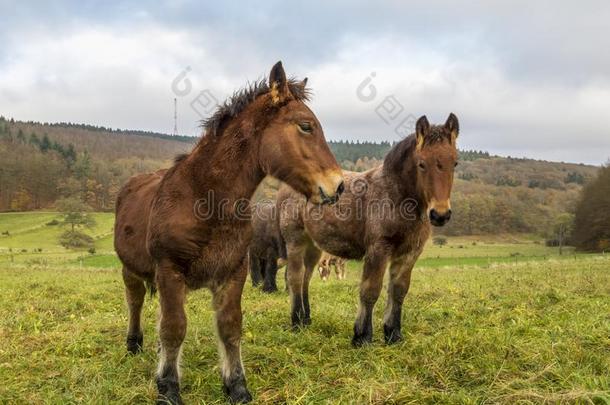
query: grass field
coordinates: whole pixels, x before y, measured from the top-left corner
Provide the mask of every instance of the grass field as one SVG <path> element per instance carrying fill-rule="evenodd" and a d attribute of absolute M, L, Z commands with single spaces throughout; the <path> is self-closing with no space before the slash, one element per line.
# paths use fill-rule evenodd
<path fill-rule="evenodd" d="M 58 237 L 64 229 L 60 226 L 51 226 L 47 225 L 51 220 L 60 218 L 57 213 L 47 212 L 28 213 L 0 213 L 0 232 L 9 232 L 10 236 L 0 236 L 0 264 L 53 265 L 61 265 L 70 264 L 78 267 L 113 268 L 121 266 L 114 253 L 112 234 L 114 217 L 112 213 L 95 213 L 96 225 L 93 229 L 85 231 L 95 238 L 96 253 L 92 255 L 83 250 L 79 251 L 66 249 L 58 244 Z M 559 258 L 557 249 L 544 246 L 541 239 L 526 235 L 500 235 L 502 236 L 480 238 L 472 237 L 448 238 L 448 245 L 441 247 L 429 243 L 418 264 L 421 267 L 435 267 L 472 265 L 485 266 L 502 262 L 518 263 L 522 261 L 575 258 L 572 250 L 568 247 L 564 256 Z"/>
<path fill-rule="evenodd" d="M 267 295 L 247 285 L 243 299 L 244 320 L 243 359 L 252 393 L 258 403 L 587 403 L 610 404 L 610 256 L 569 254 L 559 259 L 553 251 L 526 237 L 502 238 L 484 243 L 474 238 L 449 239 L 449 245 L 443 247 L 429 246 L 413 275 L 412 288 L 404 304 L 403 323 L 404 342 L 390 347 L 383 344 L 381 324 L 384 301 L 377 304 L 374 319 L 374 344 L 357 350 L 350 346 L 351 330 L 357 306 L 359 263 L 349 262 L 348 280 L 323 283 L 315 276 L 312 282 L 312 326 L 296 333 L 289 330 L 289 305 L 285 292 Z M 49 242 L 42 254 L 14 253 L 14 258 L 0 263 L 0 403 L 151 403 L 156 397 L 155 387 L 157 298 L 147 300 L 144 311 L 145 351 L 137 356 L 126 355 L 124 341 L 127 318 L 119 269 L 110 249 L 99 255 L 57 250 Z M 201 291 L 190 293 L 187 308 L 189 324 L 183 355 L 183 397 L 187 403 L 223 403 L 209 292 Z M 34 231 L 51 232 L 28 216 L 8 220 L 0 216 L 0 232 L 10 225 L 24 245 L 11 241 L 13 248 L 32 249 L 40 243 Z M 103 229 L 111 227 L 112 218 L 99 227 L 99 245 L 108 244 Z M 57 256 L 46 261 L 33 259 L 57 252 Z M 37 214 L 45 223 L 55 214 Z M 6 248 L 6 239 L 0 239 L 0 248 Z"/>

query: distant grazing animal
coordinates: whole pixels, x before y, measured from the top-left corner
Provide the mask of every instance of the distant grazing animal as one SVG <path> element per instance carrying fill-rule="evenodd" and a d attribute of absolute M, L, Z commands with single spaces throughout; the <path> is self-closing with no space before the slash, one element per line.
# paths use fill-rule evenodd
<path fill-rule="evenodd" d="M 456 139 L 459 132 L 458 118 L 451 113 L 445 124 L 431 126 L 424 115 L 416 121 L 416 132 L 395 145 L 389 152 L 381 166 L 362 173 L 344 172 L 345 190 L 338 203 L 330 207 L 318 207 L 307 202 L 306 198 L 289 186 L 283 186 L 278 193 L 278 206 L 280 210 L 280 229 L 286 243 L 288 258 L 288 279 L 292 301 L 291 316 L 293 327 L 310 324 L 309 281 L 323 250 L 340 257 L 352 259 L 364 259 L 363 273 L 360 288 L 360 305 L 354 328 L 353 345 L 358 346 L 372 341 L 373 332 L 372 321 L 373 308 L 381 292 L 385 270 L 389 263 L 388 299 L 383 322 L 385 341 L 391 343 L 401 340 L 401 307 L 409 287 L 412 268 L 422 251 L 431 231 L 431 225 L 442 226 L 451 218 L 450 197 L 457 158 Z"/>
<path fill-rule="evenodd" d="M 3 231 L 2 234 L 4 236 L 10 236 L 10 232 L 8 231 Z"/>
<path fill-rule="evenodd" d="M 252 241 L 249 248 L 250 268 L 250 273 L 253 286 L 257 286 L 263 283 L 262 290 L 269 293 L 277 290 L 276 276 L 278 271 L 278 261 L 287 259 L 285 245 L 279 231 L 279 224 L 275 202 L 262 202 L 257 204 L 253 207 L 252 228 Z"/>
<path fill-rule="evenodd" d="M 323 252 L 318 264 L 318 268 L 321 279 L 325 281 L 329 279 L 331 271 L 331 267 L 333 267 L 335 274 L 339 280 L 345 279 L 346 265 L 347 260 L 343 258 L 331 255 L 326 252 Z"/>
<path fill-rule="evenodd" d="M 252 232 L 249 201 L 256 188 L 266 175 L 271 175 L 289 184 L 316 204 L 335 202 L 343 189 L 342 173 L 327 144 L 319 121 L 305 103 L 308 98 L 306 80 L 299 82 L 287 79 L 280 61 L 271 70 L 268 83 L 260 81 L 237 93 L 220 107 L 204 124 L 205 132 L 192 152 L 179 158 L 170 169 L 132 177 L 121 190 L 116 204 L 115 249 L 123 265 L 122 271 L 129 313 L 127 349 L 135 353 L 141 349 L 143 340 L 140 317 L 147 284 L 157 286 L 160 298 L 160 356 L 156 379 L 160 403 L 181 404 L 178 364 L 187 323 L 184 307 L 187 291 L 205 287 L 211 290 L 222 361 L 221 372 L 225 391 L 233 403 L 251 401 L 240 356 L 240 345 L 242 322 L 241 297 L 247 274 L 247 252 Z"/>

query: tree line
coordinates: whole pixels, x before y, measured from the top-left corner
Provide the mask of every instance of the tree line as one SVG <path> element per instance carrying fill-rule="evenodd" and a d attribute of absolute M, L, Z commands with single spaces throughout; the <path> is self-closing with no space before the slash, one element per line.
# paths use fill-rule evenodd
<path fill-rule="evenodd" d="M 43 124 L 31 122 L 17 122 L 0 117 L 0 211 L 20 211 L 42 209 L 58 209 L 61 202 L 68 198 L 80 200 L 92 211 L 113 211 L 117 194 L 122 184 L 132 175 L 169 166 L 173 156 L 177 153 L 189 151 L 196 139 L 137 131 L 124 131 L 79 124 Z M 567 215 L 574 219 L 574 239 L 570 234 L 565 239 L 576 240 L 576 234 L 583 240 L 588 228 L 578 224 L 583 222 L 583 218 L 597 218 L 590 210 L 588 215 L 576 213 L 582 210 L 581 194 L 584 185 L 589 200 L 594 195 L 610 195 L 606 187 L 589 188 L 599 168 L 584 165 L 546 162 L 493 156 L 483 151 L 460 151 L 452 200 L 453 209 L 457 214 L 441 232 L 447 235 L 456 235 L 522 232 L 535 233 L 556 241 Z M 333 152 L 345 170 L 363 171 L 381 164 L 386 153 L 393 145 L 389 143 L 339 141 L 329 143 Z M 256 195 L 272 199 L 277 183 L 267 180 Z M 582 243 L 591 248 L 608 235 Z"/>

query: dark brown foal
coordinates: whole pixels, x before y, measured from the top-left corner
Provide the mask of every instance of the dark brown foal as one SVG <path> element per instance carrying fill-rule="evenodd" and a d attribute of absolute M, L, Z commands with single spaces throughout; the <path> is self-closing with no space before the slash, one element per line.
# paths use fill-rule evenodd
<path fill-rule="evenodd" d="M 372 341 L 372 312 L 381 292 L 385 270 L 389 266 L 390 280 L 383 328 L 386 342 L 392 343 L 401 339 L 401 308 L 409 288 L 412 268 L 422 251 L 431 231 L 431 225 L 443 226 L 451 217 L 450 196 L 457 157 L 456 140 L 459 130 L 457 117 L 451 113 L 444 125 L 430 126 L 425 116 L 417 121 L 415 133 L 394 146 L 385 158 L 383 165 L 363 173 L 345 172 L 345 191 L 336 205 L 323 207 L 311 205 L 299 192 L 286 185 L 279 190 L 277 203 L 280 211 L 280 231 L 286 243 L 288 258 L 288 281 L 290 285 L 292 307 L 291 318 L 294 327 L 311 323 L 308 285 L 313 270 L 323 250 L 333 255 L 349 259 L 364 259 L 362 279 L 360 286 L 360 304 L 354 327 L 353 345 L 358 346 Z"/>

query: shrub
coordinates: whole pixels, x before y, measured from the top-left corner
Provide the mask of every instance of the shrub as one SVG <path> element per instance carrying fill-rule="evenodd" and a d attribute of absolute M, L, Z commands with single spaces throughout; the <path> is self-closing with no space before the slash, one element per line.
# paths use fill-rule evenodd
<path fill-rule="evenodd" d="M 76 230 L 69 230 L 63 233 L 62 233 L 59 239 L 61 245 L 67 248 L 93 248 L 94 239 L 90 236 Z"/>
<path fill-rule="evenodd" d="M 60 224 L 60 221 L 56 220 L 58 219 L 54 219 L 45 224 L 48 226 L 55 226 Z"/>
<path fill-rule="evenodd" d="M 555 247 L 559 246 L 559 240 L 557 239 L 548 239 L 545 241 L 545 245 L 548 247 Z"/>
<path fill-rule="evenodd" d="M 441 247 L 447 244 L 447 239 L 446 237 L 438 236 L 433 239 L 433 243 Z"/>

